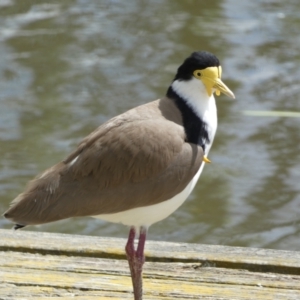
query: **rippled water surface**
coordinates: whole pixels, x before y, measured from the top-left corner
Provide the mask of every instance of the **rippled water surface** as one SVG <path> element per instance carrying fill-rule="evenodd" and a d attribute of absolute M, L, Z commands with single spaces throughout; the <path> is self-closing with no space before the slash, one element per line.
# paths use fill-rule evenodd
<path fill-rule="evenodd" d="M 164 95 L 179 64 L 194 50 L 207 50 L 216 54 L 222 62 L 224 82 L 235 92 L 237 100 L 233 101 L 223 96 L 217 98 L 219 123 L 218 132 L 209 157 L 214 162 L 206 167 L 197 186 L 187 202 L 169 218 L 151 227 L 148 238 L 160 240 L 300 250 L 300 226 L 299 222 L 300 202 L 300 118 L 249 114 L 245 111 L 300 111 L 300 34 L 299 0 L 239 1 L 235 0 L 191 1 L 170 0 L 142 1 L 101 0 L 23 1 L 1 0 L 0 5 L 0 211 L 4 212 L 10 202 L 33 176 L 65 157 L 82 138 L 104 121 L 132 107 L 155 99 Z M 90 218 L 79 218 L 28 228 L 32 230 L 125 237 L 128 231 L 125 227 Z M 0 228 L 11 228 L 10 223 L 0 217 Z"/>

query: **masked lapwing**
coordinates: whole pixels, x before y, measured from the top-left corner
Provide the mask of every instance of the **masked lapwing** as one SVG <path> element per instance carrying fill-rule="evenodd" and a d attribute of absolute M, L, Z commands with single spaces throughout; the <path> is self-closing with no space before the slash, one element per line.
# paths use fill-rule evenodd
<path fill-rule="evenodd" d="M 129 237 L 125 248 L 129 264 L 133 284 L 134 296 L 136 300 L 142 299 L 142 269 L 144 261 L 144 248 L 147 231 L 150 225 L 167 217 L 183 204 L 195 186 L 206 162 L 209 162 L 207 156 L 212 145 L 217 127 L 217 113 L 214 95 L 222 93 L 234 99 L 234 95 L 221 79 L 222 69 L 216 56 L 208 52 L 200 51 L 191 54 L 178 69 L 174 79 L 168 89 L 165 97 L 134 108 L 109 120 L 87 136 L 67 158 L 43 172 L 30 182 L 23 193 L 14 200 L 4 216 L 16 224 L 14 228 L 18 229 L 28 225 L 42 224 L 67 218 L 89 216 L 116 223 L 121 223 L 130 227 Z M 137 233 L 139 237 L 138 245 L 135 249 L 134 240 Z"/>

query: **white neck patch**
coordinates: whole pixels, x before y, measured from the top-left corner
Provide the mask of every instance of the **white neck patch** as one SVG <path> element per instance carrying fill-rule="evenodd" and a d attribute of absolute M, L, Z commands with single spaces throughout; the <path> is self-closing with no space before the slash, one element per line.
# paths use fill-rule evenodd
<path fill-rule="evenodd" d="M 190 81 L 183 81 L 175 80 L 171 85 L 173 89 L 179 96 L 183 98 L 186 102 L 194 111 L 202 120 L 205 112 L 210 106 L 210 102 L 215 102 L 213 94 L 209 98 L 205 87 L 201 80 L 197 79 L 193 77 Z"/>
<path fill-rule="evenodd" d="M 217 113 L 215 100 L 214 95 L 208 96 L 206 89 L 202 81 L 193 77 L 190 81 L 183 81 L 175 80 L 171 85 L 173 89 L 179 96 L 185 100 L 199 118 L 203 120 L 207 125 L 208 132 L 211 142 L 208 146 L 207 153 L 208 153 L 215 135 L 217 127 Z"/>

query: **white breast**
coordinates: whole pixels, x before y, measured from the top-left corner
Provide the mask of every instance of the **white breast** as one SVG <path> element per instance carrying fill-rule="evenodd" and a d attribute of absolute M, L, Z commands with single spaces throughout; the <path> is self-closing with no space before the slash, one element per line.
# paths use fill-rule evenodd
<path fill-rule="evenodd" d="M 106 214 L 95 216 L 93 217 L 115 223 L 121 223 L 128 226 L 134 226 L 138 228 L 142 226 L 148 227 L 153 224 L 166 218 L 181 206 L 190 194 L 195 186 L 202 171 L 205 163 L 203 163 L 196 174 L 190 182 L 183 191 L 172 198 L 166 201 L 154 205 L 136 208 L 121 212 L 112 214 Z"/>

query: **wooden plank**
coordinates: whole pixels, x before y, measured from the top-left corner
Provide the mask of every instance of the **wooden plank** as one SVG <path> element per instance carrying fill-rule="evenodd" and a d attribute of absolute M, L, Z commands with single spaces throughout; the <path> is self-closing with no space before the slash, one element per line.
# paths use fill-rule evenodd
<path fill-rule="evenodd" d="M 218 267 L 233 268 L 241 268 L 253 271 L 274 272 L 286 274 L 291 274 L 300 275 L 300 252 L 280 250 L 264 249 L 210 245 L 205 245 L 149 241 L 147 241 L 145 252 L 148 261 L 191 262 L 201 262 Z M 20 250 L 26 252 L 32 252 L 73 255 L 109 258 L 124 259 L 125 255 L 124 248 L 126 243 L 126 239 L 121 239 L 73 235 L 45 233 L 37 232 L 5 230 L 0 229 L 0 250 Z"/>
<path fill-rule="evenodd" d="M 298 290 L 273 288 L 264 287 L 260 283 L 255 286 L 251 286 L 244 283 L 243 285 L 233 284 L 229 284 L 209 283 L 202 280 L 195 280 L 183 281 L 171 276 L 163 279 L 151 278 L 145 275 L 144 280 L 145 296 L 155 297 L 162 296 L 165 298 L 176 299 L 190 298 L 201 294 L 201 297 L 208 297 L 213 296 L 217 299 L 286 299 L 299 299 L 300 291 Z M 131 290 L 130 278 L 118 275 L 111 275 L 79 273 L 68 272 L 67 277 L 64 272 L 60 272 L 45 270 L 35 270 L 19 269 L 16 273 L 16 269 L 6 270 L 1 267 L 0 276 L 4 279 L 4 283 L 14 284 L 16 285 L 23 281 L 30 286 L 50 287 L 63 290 L 72 290 L 74 295 L 90 294 L 94 296 L 112 292 L 123 294 L 130 294 Z M 81 292 L 87 290 L 89 293 Z M 4 292 L 3 287 L 0 293 Z M 82 291 L 78 294 L 77 291 Z"/>
<path fill-rule="evenodd" d="M 87 300 L 104 299 L 132 299 L 131 286 L 128 268 L 123 249 L 125 243 L 125 239 L 117 239 L 30 232 L 26 231 L 16 232 L 0 229 L 0 299 L 10 300 L 41 299 L 47 298 L 64 300 L 77 298 Z M 147 245 L 148 250 L 146 255 L 151 256 L 151 261 L 147 258 L 144 270 L 145 299 L 189 299 L 232 300 L 257 299 L 300 300 L 299 256 L 298 252 L 199 245 L 155 242 L 150 241 Z M 267 272 L 261 270 L 270 268 L 281 272 Z M 249 264 L 257 270 L 249 272 Z M 284 270 L 292 271 L 284 274 Z"/>
<path fill-rule="evenodd" d="M 181 281 L 190 281 L 215 283 L 224 284 L 238 284 L 242 285 L 247 281 L 247 285 L 268 287 L 273 288 L 282 288 L 300 290 L 300 278 L 282 274 L 266 273 L 250 272 L 246 270 L 209 267 L 204 266 L 200 263 L 166 263 L 146 262 L 144 278 L 154 278 L 158 279 L 165 278 L 171 278 Z M 125 276 L 129 277 L 129 273 L 127 261 L 123 260 L 118 260 L 94 258 L 86 258 L 78 260 L 78 257 L 74 257 L 47 255 L 25 253 L 11 252 L 0 252 L 0 271 L 2 268 L 11 269 L 20 269 L 24 268 L 34 270 L 48 270 L 58 272 L 65 272 L 82 273 Z"/>

